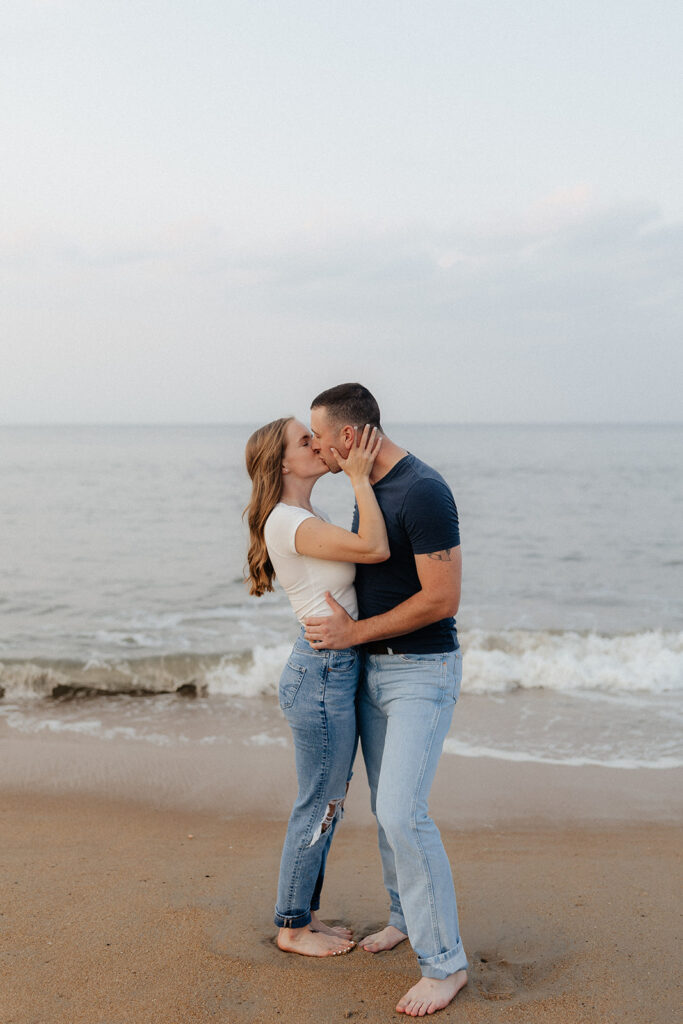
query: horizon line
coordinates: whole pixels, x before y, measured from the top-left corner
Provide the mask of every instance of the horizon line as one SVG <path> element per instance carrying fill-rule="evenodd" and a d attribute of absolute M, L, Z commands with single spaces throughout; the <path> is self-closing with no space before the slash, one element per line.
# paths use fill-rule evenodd
<path fill-rule="evenodd" d="M 652 427 L 683 426 L 683 420 L 639 420 L 635 421 L 615 420 L 538 420 L 514 421 L 510 420 L 490 421 L 458 421 L 388 420 L 387 423 L 392 426 L 457 427 L 571 427 L 597 426 L 626 427 Z M 225 421 L 221 420 L 201 421 L 176 421 L 161 420 L 157 421 L 46 421 L 42 422 L 30 421 L 0 422 L 0 429 L 5 428 L 35 427 L 44 428 L 67 427 L 226 427 L 251 427 L 261 421 L 251 420 Z"/>

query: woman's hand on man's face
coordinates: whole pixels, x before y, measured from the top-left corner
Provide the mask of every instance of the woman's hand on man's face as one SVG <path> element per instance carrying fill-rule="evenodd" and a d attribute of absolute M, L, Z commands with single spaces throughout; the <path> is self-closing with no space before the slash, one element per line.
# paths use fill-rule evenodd
<path fill-rule="evenodd" d="M 341 469 L 354 481 L 368 479 L 382 443 L 382 438 L 377 436 L 378 432 L 377 428 L 366 424 L 359 439 L 358 428 L 354 429 L 354 441 L 347 455 L 343 460 L 335 448 L 330 449 L 334 458 Z"/>

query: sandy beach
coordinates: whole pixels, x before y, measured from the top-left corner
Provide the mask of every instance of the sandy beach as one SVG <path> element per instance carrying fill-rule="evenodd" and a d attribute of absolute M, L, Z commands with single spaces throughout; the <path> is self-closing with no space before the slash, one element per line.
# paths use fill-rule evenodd
<path fill-rule="evenodd" d="M 290 751 L 277 746 L 179 751 L 85 738 L 5 735 L 0 807 L 3 842 L 1 1024 L 185 1024 L 190 1022 L 381 1021 L 393 1018 L 396 1001 L 418 976 L 409 944 L 376 957 L 357 948 L 348 957 L 317 960 L 282 954 L 273 943 L 272 905 L 280 848 L 294 783 Z M 680 772 L 574 768 L 444 756 L 431 802 L 454 870 L 464 942 L 471 962 L 469 986 L 438 1018 L 476 1024 L 636 1021 L 657 1024 L 674 1021 L 679 1007 L 676 944 L 681 809 Z M 385 922 L 386 905 L 362 765 L 358 765 L 346 813 L 330 855 L 322 910 L 328 920 L 348 922 L 357 938 Z"/>

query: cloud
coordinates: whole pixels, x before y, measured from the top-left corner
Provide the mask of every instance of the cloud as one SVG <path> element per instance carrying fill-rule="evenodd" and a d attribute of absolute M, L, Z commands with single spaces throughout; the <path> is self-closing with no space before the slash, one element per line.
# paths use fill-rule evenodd
<path fill-rule="evenodd" d="M 312 313 L 376 325 L 388 322 L 439 325 L 446 330 L 466 324 L 495 339 L 504 338 L 511 319 L 520 324 L 538 324 L 540 318 L 548 328 L 547 341 L 568 314 L 574 323 L 583 316 L 604 333 L 616 332 L 640 310 L 665 310 L 680 292 L 683 225 L 664 224 L 654 204 L 634 203 L 603 209 L 590 209 L 541 224 L 527 221 L 478 228 L 455 227 L 439 230 L 421 228 L 390 233 L 360 234 L 322 246 L 300 246 L 265 257 L 254 253 L 225 260 L 226 276 L 237 266 L 249 272 L 253 289 L 284 314 L 304 307 Z"/>
<path fill-rule="evenodd" d="M 491 320 L 521 312 L 563 315 L 568 309 L 592 308 L 597 296 L 612 315 L 627 316 L 635 307 L 665 305 L 680 288 L 683 253 L 683 225 L 664 222 L 655 204 L 629 203 L 600 209 L 587 203 L 587 190 L 582 187 L 542 201 L 523 218 L 495 224 L 405 227 L 400 230 L 362 230 L 325 239 L 303 236 L 265 248 L 236 243 L 222 225 L 209 222 L 187 222 L 166 225 L 151 233 L 102 238 L 27 232 L 5 240 L 0 250 L 0 265 L 7 270 L 41 277 L 43 291 L 49 291 L 51 277 L 67 271 L 86 288 L 88 276 L 142 272 L 159 286 L 173 288 L 181 278 L 189 292 L 237 289 L 238 304 L 245 309 L 267 303 L 284 314 L 291 310 L 349 318 L 436 320 L 488 311 Z M 551 210 L 553 215 L 540 217 L 538 210 Z"/>
<path fill-rule="evenodd" d="M 268 365 L 272 376 L 258 386 L 258 399 L 266 411 L 276 405 L 277 384 L 314 363 L 321 380 L 347 376 L 346 366 L 400 389 L 409 378 L 416 388 L 395 414 L 420 418 L 426 394 L 441 389 L 445 409 L 454 386 L 458 387 L 458 419 L 674 418 L 677 401 L 673 384 L 681 358 L 683 225 L 664 221 L 657 207 L 643 202 L 600 207 L 584 189 L 542 202 L 519 218 L 476 224 L 413 225 L 397 230 L 365 229 L 324 238 L 304 234 L 264 246 L 239 244 L 223 224 L 194 220 L 112 237 L 25 234 L 8 241 L 0 255 L 0 282 L 11 299 L 4 307 L 4 333 L 16 352 L 3 385 L 4 401 L 12 403 L 20 380 L 40 379 L 31 392 L 43 409 L 49 403 L 41 397 L 59 379 L 67 381 L 63 402 L 77 408 L 84 392 L 98 393 L 103 375 L 119 395 L 133 393 L 141 411 L 130 417 L 172 419 L 225 418 L 225 408 L 244 418 L 259 366 Z M 442 367 L 437 385 L 432 371 Z"/>

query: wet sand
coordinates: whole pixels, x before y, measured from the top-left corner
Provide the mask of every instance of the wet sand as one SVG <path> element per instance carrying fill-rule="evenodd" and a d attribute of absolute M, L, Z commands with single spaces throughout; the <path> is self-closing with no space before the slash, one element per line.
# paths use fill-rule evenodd
<path fill-rule="evenodd" d="M 190 763 L 166 750 L 150 750 L 119 743 L 77 742 L 34 737 L 3 741 L 5 760 L 0 782 L 0 828 L 3 839 L 1 1024 L 189 1024 L 193 1022 L 304 1022 L 403 1019 L 393 1011 L 398 998 L 418 977 L 409 944 L 377 957 L 357 949 L 346 957 L 318 960 L 283 954 L 273 944 L 272 904 L 280 850 L 291 793 L 290 750 L 237 748 L 220 770 L 210 750 L 194 756 L 195 776 L 182 787 Z M 469 986 L 436 1019 L 492 1024 L 630 1022 L 657 1024 L 674 1021 L 680 1005 L 676 944 L 680 836 L 680 773 L 565 769 L 451 757 L 442 759 L 433 805 L 454 870 L 464 942 L 472 965 Z M 361 771 L 329 858 L 323 913 L 329 921 L 346 921 L 359 937 L 384 923 L 387 908 Z M 223 810 L 215 798 L 223 786 Z"/>

